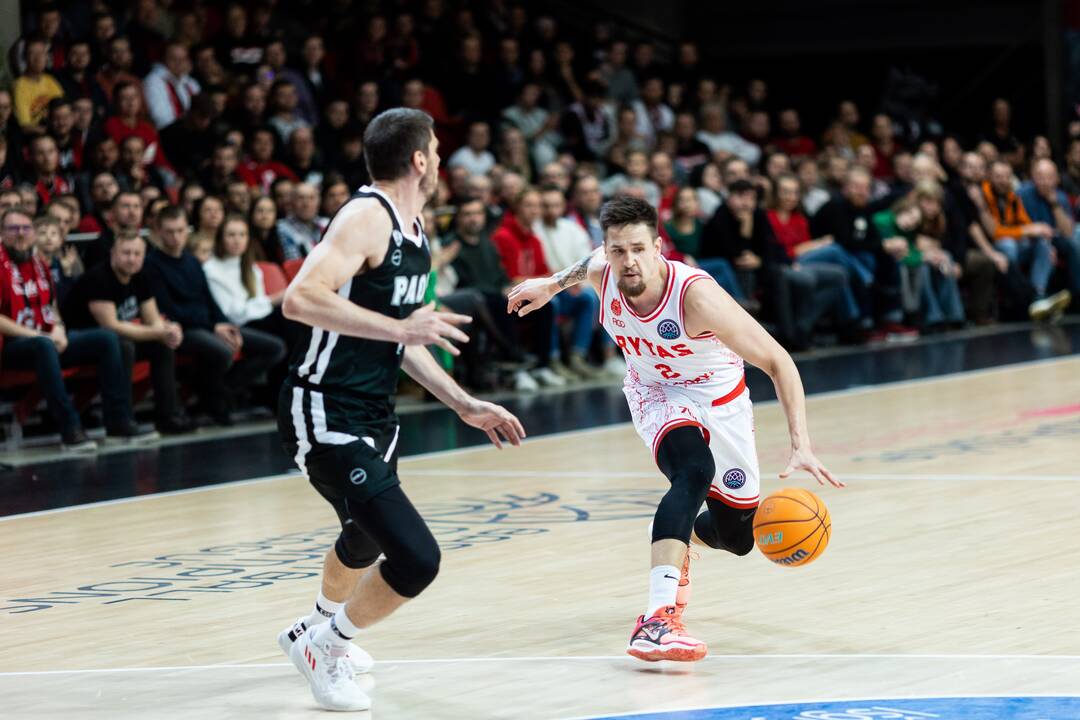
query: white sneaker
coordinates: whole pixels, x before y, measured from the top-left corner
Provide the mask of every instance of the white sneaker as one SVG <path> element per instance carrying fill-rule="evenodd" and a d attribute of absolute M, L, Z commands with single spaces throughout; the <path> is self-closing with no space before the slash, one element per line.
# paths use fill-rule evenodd
<path fill-rule="evenodd" d="M 545 387 L 565 387 L 567 383 L 565 379 L 557 374 L 548 367 L 541 367 L 532 371 L 532 377 L 541 385 Z"/>
<path fill-rule="evenodd" d="M 1050 296 L 1036 300 L 1029 307 L 1029 315 L 1033 320 L 1040 321 L 1050 319 L 1052 321 L 1059 317 L 1070 304 L 1072 298 L 1071 293 L 1067 290 L 1063 290 Z"/>
<path fill-rule="evenodd" d="M 623 378 L 626 374 L 627 366 L 624 359 L 618 355 L 613 355 L 604 362 L 603 367 L 604 372 L 613 377 Z"/>
<path fill-rule="evenodd" d="M 304 622 L 305 618 L 301 617 L 280 632 L 277 637 L 278 643 L 284 653 L 289 656 L 293 644 L 306 632 L 307 627 Z M 374 663 L 372 656 L 354 643 L 350 643 L 346 656 L 356 674 L 363 674 L 368 673 L 372 670 Z"/>
<path fill-rule="evenodd" d="M 539 383 L 525 370 L 519 370 L 514 373 L 513 377 L 514 389 L 519 392 L 536 392 L 540 387 Z"/>
<path fill-rule="evenodd" d="M 355 683 L 355 675 L 351 664 L 346 657 L 344 648 L 338 655 L 332 645 L 323 646 L 313 641 L 314 633 L 304 632 L 293 644 L 289 651 L 290 659 L 294 665 L 308 681 L 317 704 L 324 709 L 338 711 L 355 711 L 366 710 L 371 707 L 371 698 Z"/>

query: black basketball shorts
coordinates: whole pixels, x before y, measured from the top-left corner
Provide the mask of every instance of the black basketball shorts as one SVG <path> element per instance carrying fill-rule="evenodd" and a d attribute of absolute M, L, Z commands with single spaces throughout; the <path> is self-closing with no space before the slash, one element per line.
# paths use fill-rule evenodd
<path fill-rule="evenodd" d="M 390 399 L 342 397 L 285 381 L 279 398 L 278 423 L 284 448 L 318 492 L 334 505 L 343 522 L 346 518 L 345 501 L 363 502 L 400 483 L 397 471 L 397 453 L 400 428 Z"/>

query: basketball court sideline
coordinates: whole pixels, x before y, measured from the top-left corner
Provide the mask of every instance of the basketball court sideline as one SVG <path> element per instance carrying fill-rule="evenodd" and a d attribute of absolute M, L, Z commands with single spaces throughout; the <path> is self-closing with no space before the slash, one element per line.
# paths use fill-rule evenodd
<path fill-rule="evenodd" d="M 442 574 L 427 594 L 359 639 L 376 657 L 373 718 L 578 718 L 697 709 L 692 713 L 651 717 L 800 717 L 793 711 L 735 709 L 739 706 L 850 700 L 910 713 L 899 717 L 979 717 L 937 712 L 941 697 L 965 696 L 989 704 L 1017 694 L 1054 708 L 1042 718 L 1080 717 L 1080 610 L 1075 602 L 1080 545 L 1072 532 L 1080 410 L 1080 358 L 1067 358 L 809 397 L 808 406 L 816 451 L 850 486 L 843 490 L 819 489 L 804 477 L 785 483 L 815 490 L 831 510 L 835 533 L 827 552 L 812 566 L 790 569 L 772 565 L 756 552 L 746 559 L 706 552 L 694 568 L 694 593 L 686 622 L 710 647 L 710 657 L 695 665 L 645 665 L 622 654 L 643 601 L 648 521 L 664 483 L 631 427 L 620 425 L 537 438 L 518 450 L 474 448 L 403 459 L 401 477 L 445 549 Z M 273 642 L 277 631 L 310 604 L 322 555 L 337 533 L 334 519 L 298 475 L 289 475 L 6 518 L 0 525 L 0 546 L 6 558 L 0 628 L 9 645 L 0 662 L 0 686 L 12 717 L 297 717 L 317 713 L 306 687 Z M 778 489 L 787 438 L 782 413 L 774 403 L 757 406 L 757 439 L 766 493 Z"/>

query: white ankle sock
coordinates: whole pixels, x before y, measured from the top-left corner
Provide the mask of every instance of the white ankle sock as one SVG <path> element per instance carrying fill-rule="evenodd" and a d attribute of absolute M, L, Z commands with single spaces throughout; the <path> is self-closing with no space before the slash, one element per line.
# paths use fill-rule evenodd
<path fill-rule="evenodd" d="M 348 617 L 344 607 L 341 607 L 328 622 L 323 623 L 313 630 L 313 642 L 329 649 L 332 654 L 338 654 L 334 651 L 344 653 L 353 637 L 357 635 L 360 630 Z"/>
<path fill-rule="evenodd" d="M 650 618 L 661 608 L 675 604 L 680 574 L 680 569 L 670 565 L 661 565 L 652 568 L 650 572 L 650 582 L 649 599 L 645 614 L 646 619 Z"/>
<path fill-rule="evenodd" d="M 326 622 L 337 613 L 340 609 L 344 607 L 345 603 L 332 601 L 325 597 L 325 595 L 320 591 L 313 609 L 304 621 L 306 627 L 311 628 Z"/>

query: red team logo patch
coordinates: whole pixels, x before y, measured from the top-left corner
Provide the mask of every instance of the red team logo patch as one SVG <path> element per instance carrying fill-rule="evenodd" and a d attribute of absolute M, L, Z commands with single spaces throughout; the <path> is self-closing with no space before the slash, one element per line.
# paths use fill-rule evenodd
<path fill-rule="evenodd" d="M 622 310 L 620 301 L 616 298 L 611 301 L 610 309 L 613 316 L 617 316 L 621 315 Z"/>

